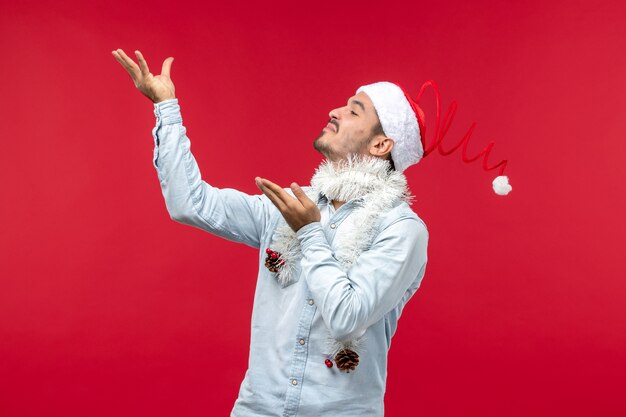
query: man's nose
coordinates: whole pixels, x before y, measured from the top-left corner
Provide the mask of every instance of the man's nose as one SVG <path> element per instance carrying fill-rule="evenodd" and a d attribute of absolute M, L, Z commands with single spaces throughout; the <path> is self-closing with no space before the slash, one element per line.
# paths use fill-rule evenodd
<path fill-rule="evenodd" d="M 341 114 L 340 108 L 338 108 L 331 110 L 329 113 L 329 117 L 332 119 L 339 119 Z"/>

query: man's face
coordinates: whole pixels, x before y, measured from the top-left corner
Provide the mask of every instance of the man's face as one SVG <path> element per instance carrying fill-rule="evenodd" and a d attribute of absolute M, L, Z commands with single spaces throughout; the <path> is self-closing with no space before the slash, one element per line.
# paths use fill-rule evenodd
<path fill-rule="evenodd" d="M 329 160 L 335 162 L 346 158 L 348 154 L 369 154 L 368 147 L 369 140 L 373 135 L 373 130 L 379 123 L 377 114 L 369 97 L 362 91 L 350 98 L 345 106 L 334 109 L 329 114 L 330 120 L 319 136 L 314 142 L 314 148 L 324 155 Z"/>

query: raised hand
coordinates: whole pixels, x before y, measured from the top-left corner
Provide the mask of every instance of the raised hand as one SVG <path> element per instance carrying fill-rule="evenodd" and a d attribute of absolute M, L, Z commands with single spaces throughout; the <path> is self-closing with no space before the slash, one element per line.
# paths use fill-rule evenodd
<path fill-rule="evenodd" d="M 313 222 L 320 221 L 321 215 L 318 207 L 304 192 L 295 182 L 291 184 L 291 188 L 296 198 L 293 197 L 276 184 L 266 179 L 256 177 L 255 180 L 258 187 L 272 202 L 276 206 L 283 216 L 288 224 L 294 231 L 298 231 L 302 227 Z"/>
<path fill-rule="evenodd" d="M 112 53 L 116 60 L 124 67 L 131 77 L 136 87 L 147 97 L 156 103 L 169 99 L 175 98 L 175 87 L 170 77 L 171 65 L 174 59 L 173 57 L 169 57 L 164 60 L 162 67 L 161 74 L 154 76 L 149 70 L 148 65 L 140 51 L 136 50 L 135 54 L 139 62 L 139 66 L 129 57 L 126 55 L 122 49 L 115 49 Z"/>

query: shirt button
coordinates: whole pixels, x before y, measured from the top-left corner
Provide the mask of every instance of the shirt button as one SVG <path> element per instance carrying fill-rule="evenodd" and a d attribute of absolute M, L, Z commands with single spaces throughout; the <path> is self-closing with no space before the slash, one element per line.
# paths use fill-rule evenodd
<path fill-rule="evenodd" d="M 300 345 L 304 345 L 305 344 L 305 340 L 304 339 L 300 339 L 299 342 Z"/>
<path fill-rule="evenodd" d="M 334 229 L 338 226 L 334 223 L 333 223 L 329 226 L 333 229 Z"/>
<path fill-rule="evenodd" d="M 309 299 L 308 302 L 309 305 L 313 305 L 314 304 L 314 300 L 313 299 Z"/>
<path fill-rule="evenodd" d="M 292 385 L 296 386 L 298 383 L 296 379 L 292 379 L 291 384 L 292 382 Z"/>

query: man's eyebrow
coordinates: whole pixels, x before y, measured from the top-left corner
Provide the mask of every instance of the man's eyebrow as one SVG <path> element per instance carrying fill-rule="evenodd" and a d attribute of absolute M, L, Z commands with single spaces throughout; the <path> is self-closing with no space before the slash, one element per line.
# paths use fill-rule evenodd
<path fill-rule="evenodd" d="M 364 104 L 360 101 L 356 100 L 351 100 L 351 102 L 359 106 L 360 106 L 363 111 L 364 112 L 365 112 L 365 108 Z"/>

